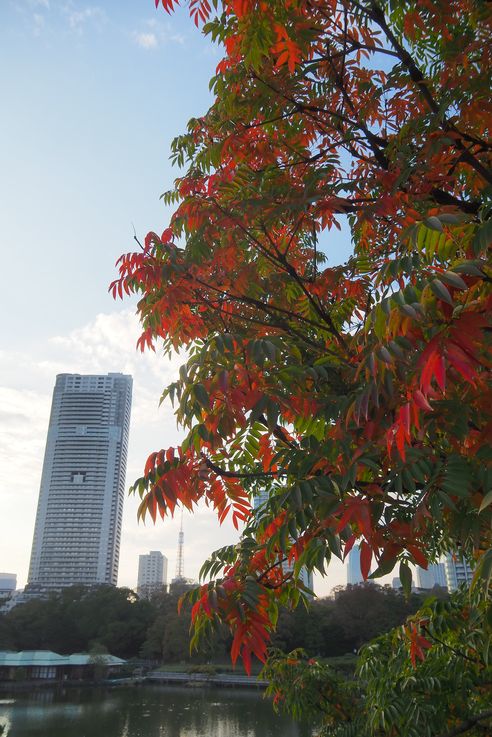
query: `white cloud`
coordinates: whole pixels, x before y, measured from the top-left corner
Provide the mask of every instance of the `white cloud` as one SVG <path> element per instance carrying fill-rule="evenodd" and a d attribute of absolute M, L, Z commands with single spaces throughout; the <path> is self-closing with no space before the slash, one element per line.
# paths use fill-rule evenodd
<path fill-rule="evenodd" d="M 144 49 L 149 50 L 172 43 L 183 45 L 186 40 L 184 35 L 176 32 L 171 24 L 167 22 L 158 21 L 154 18 L 142 22 L 139 29 L 134 31 L 131 35 L 134 43 Z"/>
<path fill-rule="evenodd" d="M 145 49 L 152 49 L 157 47 L 158 43 L 157 38 L 155 34 L 150 32 L 147 33 L 143 32 L 135 33 L 134 36 L 135 43 L 139 46 Z"/>
<path fill-rule="evenodd" d="M 94 25 L 99 31 L 101 29 L 106 20 L 106 15 L 103 9 L 98 6 L 89 6 L 81 9 L 75 8 L 71 3 L 63 8 L 70 29 L 81 36 L 85 28 L 88 24 Z"/>
<path fill-rule="evenodd" d="M 78 0 L 15 0 L 15 10 L 24 17 L 26 22 L 32 29 L 35 36 L 40 36 L 44 34 L 51 34 L 70 33 L 82 36 L 86 30 L 92 29 L 101 32 L 108 23 L 108 17 L 103 7 L 96 5 L 88 5 Z"/>

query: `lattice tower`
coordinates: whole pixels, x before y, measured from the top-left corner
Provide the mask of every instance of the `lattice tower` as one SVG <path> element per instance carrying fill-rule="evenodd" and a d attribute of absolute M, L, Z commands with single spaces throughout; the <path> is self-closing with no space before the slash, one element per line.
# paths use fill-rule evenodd
<path fill-rule="evenodd" d="M 178 536 L 178 550 L 176 564 L 175 576 L 175 580 L 184 580 L 184 543 L 183 520 L 183 510 L 181 510 L 181 523 L 180 530 Z"/>

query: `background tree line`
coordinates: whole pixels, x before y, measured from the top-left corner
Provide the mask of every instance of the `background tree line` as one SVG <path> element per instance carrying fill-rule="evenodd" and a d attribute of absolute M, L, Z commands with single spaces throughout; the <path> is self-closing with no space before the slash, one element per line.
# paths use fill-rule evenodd
<path fill-rule="evenodd" d="M 71 587 L 46 599 L 33 599 L 0 616 L 0 649 L 21 650 L 46 649 L 63 654 L 105 648 L 111 653 L 122 658 L 144 658 L 168 663 L 187 662 L 228 662 L 231 640 L 228 630 L 224 629 L 209 647 L 190 656 L 189 650 L 190 608 L 185 606 L 180 616 L 177 612 L 178 593 L 158 593 L 149 600 L 140 598 L 130 589 L 101 586 L 96 588 Z M 422 596 L 414 594 L 407 600 L 392 588 L 368 585 L 334 589 L 334 597 L 315 600 L 309 609 L 302 607 L 281 613 L 272 645 L 286 651 L 301 647 L 310 655 L 328 657 L 351 653 L 366 642 L 400 624 L 422 604 Z"/>

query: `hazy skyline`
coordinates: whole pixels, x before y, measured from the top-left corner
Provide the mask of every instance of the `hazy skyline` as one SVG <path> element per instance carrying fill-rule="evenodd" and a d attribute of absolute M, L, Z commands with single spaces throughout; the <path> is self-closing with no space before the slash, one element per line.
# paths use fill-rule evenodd
<path fill-rule="evenodd" d="M 127 486 L 141 473 L 149 452 L 180 441 L 171 406 L 158 407 L 159 396 L 182 362 L 176 356 L 171 362 L 156 354 L 135 352 L 139 332 L 132 302 L 114 303 L 106 289 L 115 275 L 114 263 L 122 252 L 134 249 L 133 226 L 141 239 L 148 230 L 163 230 L 170 214 L 158 199 L 179 173 L 171 168 L 168 158 L 171 139 L 183 131 L 189 118 L 204 113 L 209 103 L 208 82 L 221 55 L 194 27 L 184 8 L 169 17 L 150 0 L 127 3 L 102 2 L 95 4 L 65 0 L 6 0 L 0 9 L 0 80 L 3 103 L 0 148 L 0 190 L 2 270 L 0 381 L 0 570 L 18 574 L 18 587 L 26 583 L 52 392 L 57 373 L 130 373 L 134 380 Z M 126 497 L 118 585 L 136 586 L 139 555 L 153 548 L 168 556 L 170 572 L 174 571 L 180 517 L 157 524 L 136 525 L 137 500 Z M 220 528 L 212 511 L 202 508 L 192 517 L 185 512 L 185 575 L 195 578 L 204 559 L 213 549 L 238 538 L 229 521 Z M 315 576 L 315 590 L 322 595 L 346 580 L 345 569 L 337 563 L 324 581 Z M 350 249 L 336 233 L 326 244 L 331 260 L 338 263 Z"/>

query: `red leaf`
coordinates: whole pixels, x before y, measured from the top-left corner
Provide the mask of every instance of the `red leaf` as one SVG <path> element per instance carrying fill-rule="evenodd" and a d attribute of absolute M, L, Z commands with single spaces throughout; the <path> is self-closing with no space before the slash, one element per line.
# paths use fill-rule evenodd
<path fill-rule="evenodd" d="M 420 390 L 416 390 L 413 395 L 414 403 L 421 409 L 428 411 L 433 411 L 433 409 L 424 395 Z"/>
<path fill-rule="evenodd" d="M 432 378 L 434 374 L 435 366 L 439 356 L 435 348 L 428 356 L 426 362 L 422 371 L 421 377 L 420 384 L 425 394 L 428 394 L 430 389 Z M 425 355 L 425 351 L 423 355 Z"/>
<path fill-rule="evenodd" d="M 396 443 L 399 454 L 404 462 L 406 457 L 405 452 L 405 443 L 406 433 L 405 429 L 403 425 L 399 424 L 397 427 L 395 438 L 396 436 Z"/>
<path fill-rule="evenodd" d="M 162 243 L 168 243 L 172 240 L 173 234 L 172 229 L 168 228 L 163 231 L 163 232 L 160 239 Z"/>
<path fill-rule="evenodd" d="M 157 457 L 157 452 L 152 452 L 149 456 L 146 463 L 144 471 L 144 476 L 149 476 L 150 472 L 154 470 L 155 466 L 155 462 Z"/>
<path fill-rule="evenodd" d="M 344 547 L 344 551 L 343 556 L 344 560 L 345 560 L 353 547 L 354 544 L 356 540 L 357 539 L 355 535 L 351 535 L 349 539 L 347 541 Z"/>
<path fill-rule="evenodd" d="M 407 403 L 400 408 L 400 424 L 404 427 L 407 439 L 410 439 L 410 432 L 411 428 L 410 423 L 410 405 L 411 404 Z"/>
<path fill-rule="evenodd" d="M 441 354 L 436 362 L 434 371 L 437 382 L 441 390 L 445 392 L 446 379 L 446 375 L 445 362 L 444 358 Z"/>
<path fill-rule="evenodd" d="M 472 366 L 467 355 L 459 346 L 454 343 L 450 342 L 447 348 L 447 356 L 448 360 L 457 371 L 471 384 L 475 387 L 476 372 Z"/>
<path fill-rule="evenodd" d="M 428 566 L 428 561 L 421 549 L 414 545 L 407 545 L 407 549 L 411 554 L 415 561 L 418 565 L 426 570 Z"/>
<path fill-rule="evenodd" d="M 367 580 L 370 572 L 370 568 L 372 559 L 372 550 L 368 543 L 362 540 L 360 548 L 360 564 L 362 576 L 364 580 Z"/>
<path fill-rule="evenodd" d="M 242 658 L 245 670 L 248 675 L 251 675 L 251 653 L 249 649 L 245 646 L 243 646 L 242 651 Z"/>

